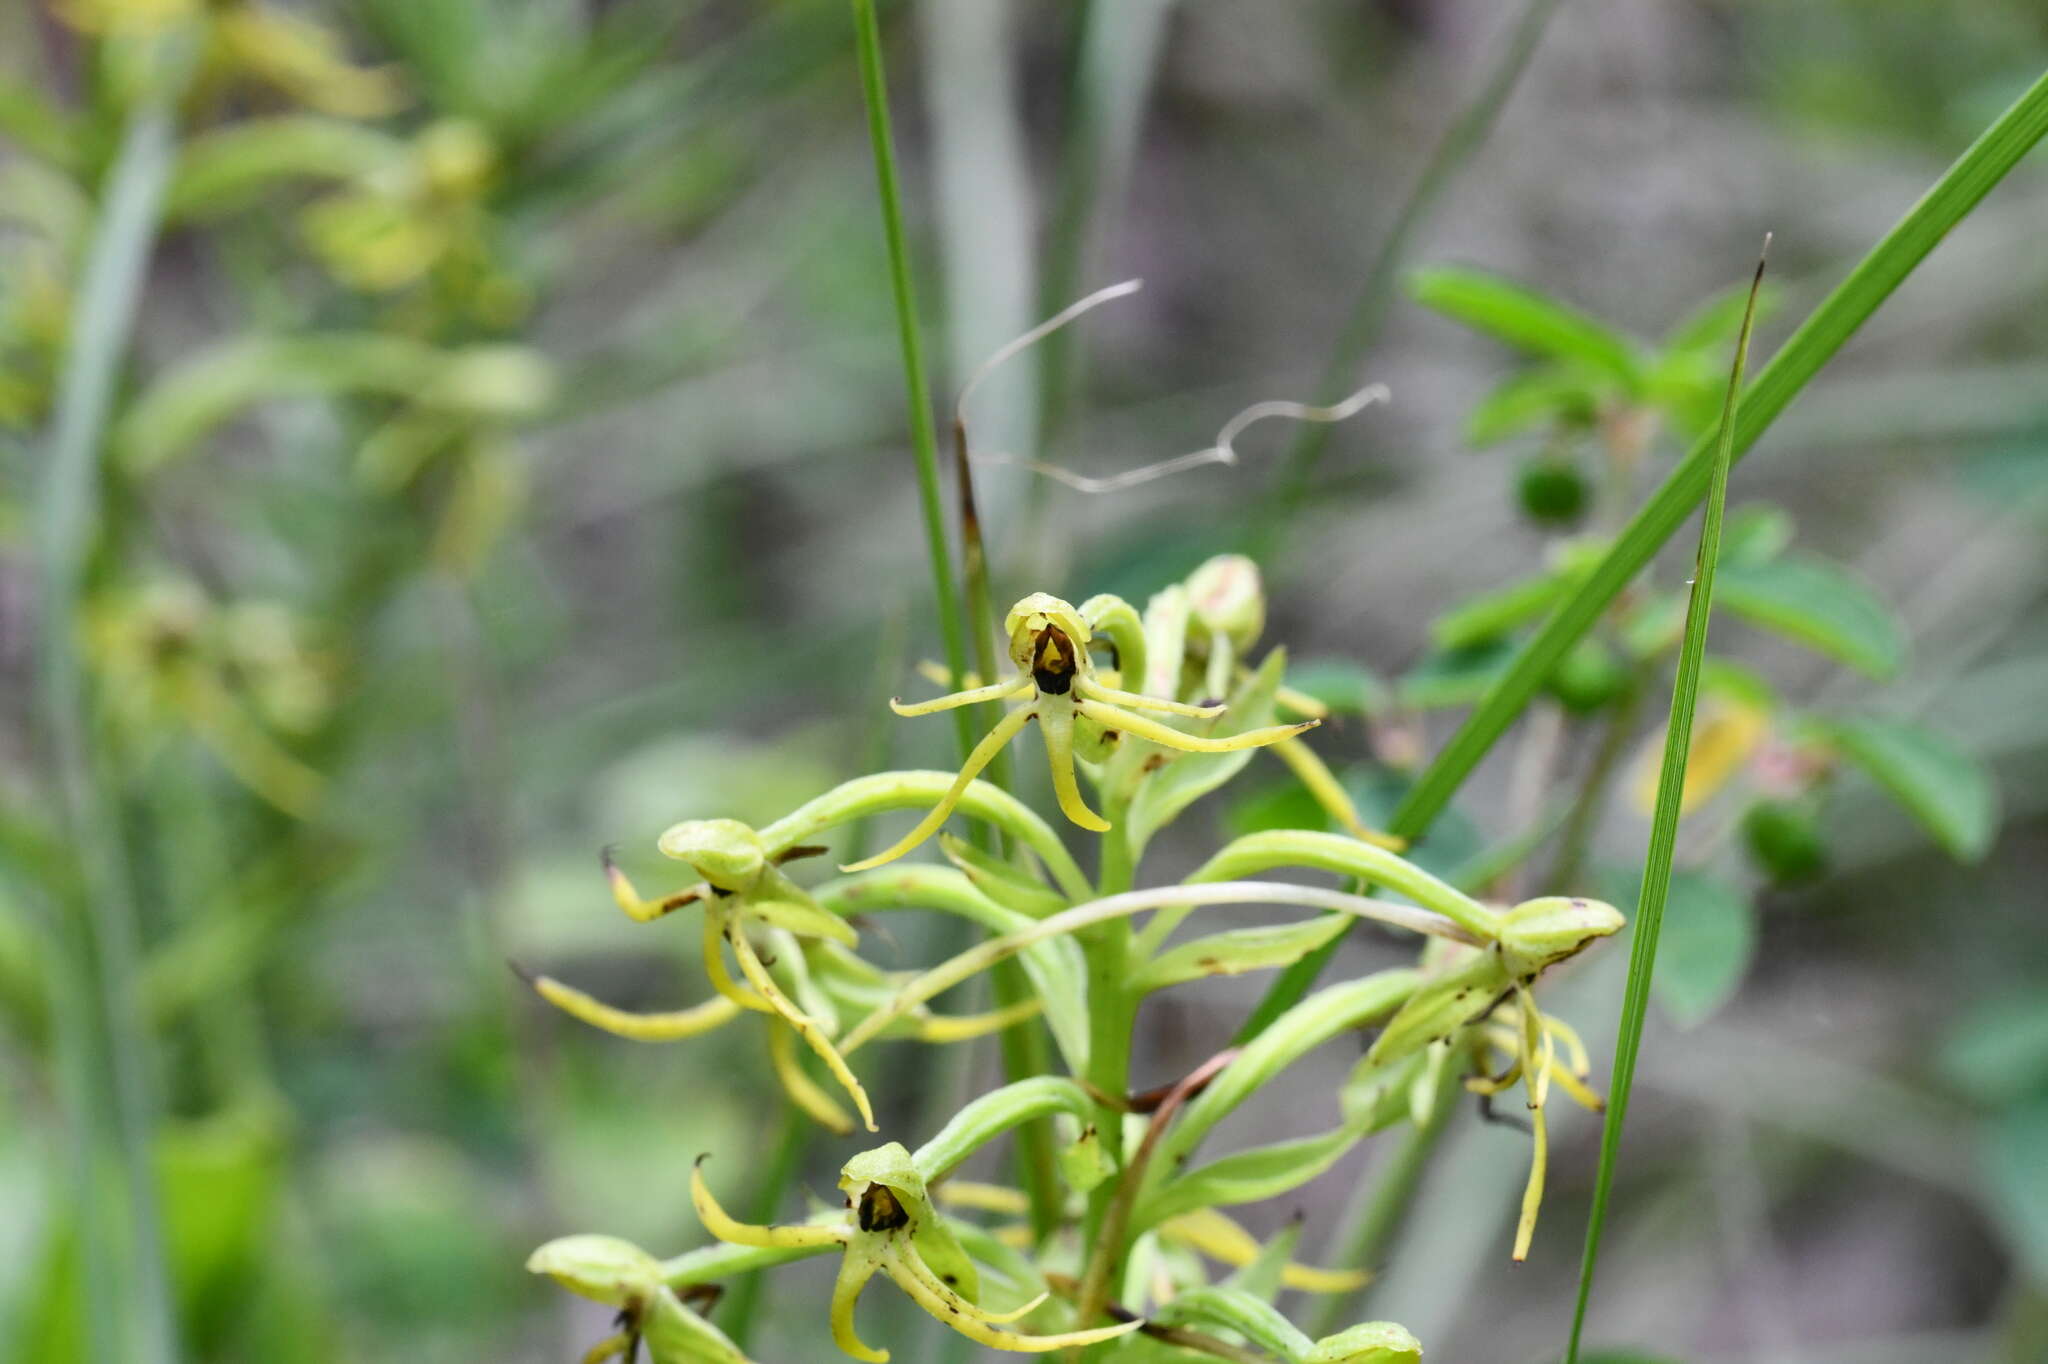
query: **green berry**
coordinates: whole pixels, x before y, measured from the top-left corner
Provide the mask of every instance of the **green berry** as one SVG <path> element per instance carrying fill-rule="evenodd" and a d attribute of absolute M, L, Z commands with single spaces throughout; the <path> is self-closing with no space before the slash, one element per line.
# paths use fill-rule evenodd
<path fill-rule="evenodd" d="M 1827 866 L 1827 852 L 1812 813 L 1803 805 L 1789 801 L 1765 800 L 1753 805 L 1742 818 L 1742 837 L 1752 859 L 1777 884 L 1796 884 L 1817 878 Z"/>
<path fill-rule="evenodd" d="M 1582 640 L 1570 650 L 1553 671 L 1547 683 L 1551 694 L 1571 712 L 1585 714 L 1603 708 L 1625 692 L 1631 681 L 1630 670 L 1611 647 L 1596 639 Z"/>
<path fill-rule="evenodd" d="M 1591 500 L 1590 485 L 1573 460 L 1557 455 L 1539 455 L 1524 463 L 1518 478 L 1517 494 L 1523 513 L 1540 525 L 1563 526 L 1574 524 L 1583 517 Z"/>

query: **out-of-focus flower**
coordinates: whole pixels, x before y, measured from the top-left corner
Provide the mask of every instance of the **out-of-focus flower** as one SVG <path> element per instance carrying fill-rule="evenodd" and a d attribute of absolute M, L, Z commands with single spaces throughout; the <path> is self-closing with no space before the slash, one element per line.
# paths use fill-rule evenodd
<path fill-rule="evenodd" d="M 108 39 L 148 39 L 188 24 L 204 24 L 205 67 L 221 76 L 247 78 L 281 91 L 307 107 L 342 118 L 371 119 L 386 117 L 404 106 L 405 97 L 394 68 L 357 66 L 350 62 L 341 36 L 285 9 L 238 0 L 59 0 L 56 13 L 75 28 Z"/>
<path fill-rule="evenodd" d="M 191 731 L 246 786 L 279 808 L 301 817 L 312 812 L 324 784 L 321 775 L 291 754 L 273 734 L 308 732 L 328 713 L 332 700 L 328 679 L 302 625 L 283 607 L 262 601 L 216 606 L 194 584 L 161 580 L 138 590 L 105 595 L 90 604 L 84 619 L 85 644 L 111 715 L 132 738 L 142 743 L 179 729 Z"/>

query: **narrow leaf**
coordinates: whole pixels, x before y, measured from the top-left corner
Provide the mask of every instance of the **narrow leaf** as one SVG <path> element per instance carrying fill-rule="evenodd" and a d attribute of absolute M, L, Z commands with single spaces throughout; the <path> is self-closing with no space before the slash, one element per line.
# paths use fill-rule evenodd
<path fill-rule="evenodd" d="M 1141 969 L 1132 983 L 1133 992 L 1143 993 L 1210 976 L 1241 974 L 1288 965 L 1343 931 L 1346 922 L 1340 916 L 1328 915 L 1319 918 L 1285 925 L 1230 930 L 1199 938 L 1167 950 Z"/>
<path fill-rule="evenodd" d="M 1272 1198 L 1302 1185 L 1330 1168 L 1365 1135 L 1365 1121 L 1361 1119 L 1312 1137 L 1292 1139 L 1235 1152 L 1174 1179 L 1141 1201 L 1133 1219 L 1133 1229 L 1141 1231 L 1166 1219 L 1202 1208 L 1238 1205 Z"/>
<path fill-rule="evenodd" d="M 1141 785 L 1128 813 L 1128 834 L 1135 857 L 1153 835 L 1195 801 L 1232 779 L 1250 762 L 1256 750 L 1246 749 L 1233 752 L 1176 756 L 1172 762 Z M 1228 710 L 1209 732 L 1218 738 L 1273 724 L 1276 717 L 1276 694 L 1285 672 L 1285 651 L 1275 648 L 1251 677 L 1240 683 L 1228 699 Z"/>
<path fill-rule="evenodd" d="M 1641 380 L 1642 364 L 1635 343 L 1597 319 L 1509 280 L 1479 271 L 1438 266 L 1413 272 L 1409 281 L 1411 293 L 1421 304 L 1483 332 L 1525 353 L 1554 359 L 1585 362 L 1632 388 Z"/>
<path fill-rule="evenodd" d="M 1475 704 L 1496 690 L 1516 657 L 1512 646 L 1497 640 L 1431 654 L 1400 680 L 1399 691 L 1404 706 L 1420 710 L 1446 709 Z"/>

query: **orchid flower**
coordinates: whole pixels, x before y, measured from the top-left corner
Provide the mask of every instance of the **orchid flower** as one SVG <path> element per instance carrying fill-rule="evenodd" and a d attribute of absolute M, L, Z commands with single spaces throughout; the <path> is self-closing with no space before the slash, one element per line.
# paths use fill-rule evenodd
<path fill-rule="evenodd" d="M 853 1131 L 857 1121 L 804 1072 L 796 1050 L 799 1040 L 819 1056 L 868 1120 L 867 1098 L 832 1040 L 840 1034 L 842 1008 L 864 1016 L 892 1000 L 909 973 L 882 971 L 855 955 L 856 932 L 842 915 L 822 906 L 780 870 L 782 864 L 823 851 L 814 846 L 774 842 L 735 820 L 686 821 L 667 830 L 658 845 L 665 854 L 690 864 L 705 880 L 662 898 L 644 898 L 607 854 L 603 864 L 617 904 L 636 922 L 650 922 L 695 903 L 704 907 L 703 962 L 715 995 L 699 1004 L 676 1010 L 641 1012 L 619 1008 L 551 976 L 513 968 L 541 998 L 574 1018 L 624 1039 L 652 1043 L 683 1040 L 715 1030 L 748 1013 L 766 1014 L 770 1066 L 791 1101 L 822 1125 L 841 1134 Z M 1034 998 L 987 1012 L 945 1015 L 920 1007 L 893 1021 L 887 1034 L 942 1045 L 986 1036 L 1035 1016 L 1043 1006 Z M 735 980 L 724 959 L 729 946 L 744 980 Z M 756 934 L 768 945 L 766 953 L 753 942 Z"/>
<path fill-rule="evenodd" d="M 1044 1294 L 1006 1312 L 992 1312 L 973 1301 L 978 1291 L 974 1268 L 933 1204 L 924 1179 L 905 1146 L 891 1143 L 857 1156 L 843 1167 L 840 1184 L 849 1205 L 841 1221 L 765 1226 L 737 1222 L 718 1204 L 702 1174 L 701 1161 L 692 1176 L 692 1200 L 702 1223 L 718 1240 L 741 1246 L 792 1249 L 843 1248 L 844 1254 L 832 1297 L 830 1322 L 834 1341 L 845 1353 L 868 1364 L 885 1364 L 891 1353 L 866 1345 L 856 1333 L 854 1313 L 861 1292 L 876 1272 L 885 1275 L 930 1315 L 975 1342 L 1006 1351 L 1037 1353 L 1088 1345 L 1129 1334 L 1144 1325 L 1138 1320 L 1106 1327 L 1040 1335 L 1005 1329 L 1043 1304 Z"/>
<path fill-rule="evenodd" d="M 1264 727 L 1222 738 L 1192 734 L 1137 713 L 1147 711 L 1194 719 L 1213 719 L 1226 711 L 1223 704 L 1195 705 L 1122 689 L 1097 673 L 1088 648 L 1095 633 L 1089 622 L 1118 607 L 1135 622 L 1135 612 L 1113 597 L 1091 599 L 1087 613 L 1050 594 L 1035 593 L 1017 602 L 1006 619 L 1010 658 L 1018 670 L 1014 677 L 908 706 L 892 698 L 891 707 L 900 716 L 920 716 L 967 705 L 1021 698 L 1023 703 L 1007 713 L 970 753 L 951 790 L 912 830 L 890 848 L 843 869 L 861 871 L 896 860 L 922 843 L 943 825 L 969 783 L 1032 719 L 1041 723 L 1057 802 L 1070 822 L 1097 833 L 1112 826 L 1083 801 L 1074 772 L 1077 737 L 1098 749 L 1114 735 L 1126 735 L 1188 753 L 1221 753 L 1274 744 L 1315 726 L 1319 721 Z"/>
<path fill-rule="evenodd" d="M 1589 1069 L 1583 1045 L 1569 1026 L 1540 1013 L 1531 988 L 1541 972 L 1619 930 L 1625 920 L 1611 905 L 1581 898 L 1545 897 L 1521 903 L 1501 915 L 1499 934 L 1486 948 L 1467 950 L 1397 1012 L 1365 1057 L 1368 1064 L 1384 1065 L 1491 1016 L 1479 1034 L 1483 1046 L 1512 1055 L 1511 1065 L 1498 1076 L 1478 1076 L 1465 1081 L 1471 1091 L 1491 1097 L 1522 1081 L 1527 1091 L 1535 1147 L 1512 1252 L 1517 1263 L 1526 1258 L 1536 1223 L 1547 1172 L 1548 1138 L 1545 1106 L 1553 1080 L 1579 1103 L 1597 1110 L 1602 1103 L 1582 1082 Z M 1560 1065 L 1556 1049 L 1562 1041 L 1569 1061 Z"/>

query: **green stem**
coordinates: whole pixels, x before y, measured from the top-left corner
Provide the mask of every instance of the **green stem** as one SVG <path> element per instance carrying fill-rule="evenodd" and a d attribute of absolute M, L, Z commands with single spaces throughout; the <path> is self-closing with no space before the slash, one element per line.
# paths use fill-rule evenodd
<path fill-rule="evenodd" d="M 170 1362 L 179 1354 L 150 1155 L 155 1103 L 150 1072 L 150 1038 L 137 1009 L 136 986 L 139 943 L 137 908 L 119 807 L 94 742 L 88 711 L 88 683 L 76 633 L 92 553 L 100 535 L 104 438 L 119 370 L 131 338 L 175 151 L 174 89 L 139 107 L 130 118 L 108 180 L 73 316 L 38 523 L 41 531 L 42 699 L 69 832 L 81 863 L 85 902 L 74 920 L 76 969 L 87 996 L 65 1014 L 73 1036 L 64 1042 L 79 1127 L 72 1135 L 79 1182 L 76 1205 L 87 1261 L 86 1315 L 95 1358 Z M 127 1221 L 126 1235 L 109 1234 L 99 1127 L 110 1128 Z"/>
<path fill-rule="evenodd" d="M 981 683 L 992 683 L 1000 676 L 990 628 L 995 617 L 988 564 L 969 457 L 968 437 L 964 422 L 956 416 L 953 428 L 967 613 L 966 623 Z M 986 779 L 1001 790 L 1012 791 L 1008 747 L 998 751 L 986 769 Z M 985 731 L 1002 718 L 1002 706 L 1000 702 L 974 707 L 978 725 Z M 1010 849 L 1008 835 L 997 835 L 1005 856 Z M 955 674 L 955 686 L 964 686 L 964 680 Z"/>
<path fill-rule="evenodd" d="M 812 1120 L 793 1106 L 785 1103 L 782 1130 L 767 1171 L 759 1187 L 752 1208 L 752 1221 L 764 1225 L 775 1221 L 783 1205 L 783 1198 L 801 1170 L 814 1128 Z M 724 1330 L 744 1350 L 753 1327 L 764 1285 L 764 1274 L 759 1270 L 741 1275 L 725 1301 Z"/>
<path fill-rule="evenodd" d="M 1764 267 L 1760 259 L 1751 286 L 1720 423 L 1668 723 L 1650 839 L 1634 927 L 1630 965 L 1612 1071 L 1598 1167 L 1566 1362 L 1576 1364 L 1647 1010 L 1663 914 L 1671 880 L 1700 676 L 1704 661 L 1735 435 L 1736 411 Z"/>
<path fill-rule="evenodd" d="M 1123 1100 L 1130 1088 L 1130 1058 L 1136 1002 L 1129 992 L 1131 929 L 1127 918 L 1116 918 L 1087 929 L 1080 937 L 1088 968 L 1090 1042 L 1087 1081 L 1098 1098 L 1094 1125 L 1105 1156 L 1114 1165 L 1122 1165 Z M 1098 893 L 1103 898 L 1131 890 L 1136 870 L 1128 835 L 1128 802 L 1111 799 L 1102 813 L 1113 827 L 1102 836 Z M 1091 1193 L 1084 1226 L 1083 1246 L 1096 1246 L 1108 1227 L 1123 1179 L 1109 1179 Z M 1091 1266 L 1089 1289 L 1080 1305 L 1080 1322 L 1090 1323 L 1100 1311 L 1119 1264 L 1101 1263 Z"/>
<path fill-rule="evenodd" d="M 2048 131 L 2048 75 L 2044 75 L 1990 126 L 1815 310 L 1760 373 L 1735 412 L 1733 456 L 1739 460 L 1819 371 L 1917 266 Z M 1420 838 L 1569 651 L 1679 527 L 1706 493 L 1715 456 L 1715 436 L 1708 434 L 1640 510 L 1606 554 L 1527 643 L 1408 792 L 1390 820 L 1389 832 L 1411 839 Z M 1279 976 L 1252 1016 L 1255 1020 L 1276 1017 L 1306 994 L 1343 939 L 1341 935 Z"/>
<path fill-rule="evenodd" d="M 1394 295 L 1394 281 L 1416 231 L 1473 154 L 1485 143 L 1562 0 L 1530 0 L 1482 87 L 1442 135 L 1398 213 L 1372 264 L 1320 380 L 1316 404 L 1331 405 L 1358 386 L 1358 367 L 1382 329 Z M 1267 564 L 1282 542 L 1282 532 L 1306 501 L 1317 465 L 1335 429 L 1324 423 L 1301 424 L 1254 531 L 1252 556 Z"/>
<path fill-rule="evenodd" d="M 1583 874 L 1594 830 L 1605 807 L 1608 789 L 1632 738 L 1644 680 L 1639 679 L 1628 695 L 1617 703 L 1609 716 L 1601 741 L 1585 775 L 1560 840 L 1559 851 L 1547 885 L 1558 893 L 1572 893 Z"/>
<path fill-rule="evenodd" d="M 899 336 L 930 569 L 948 669 L 957 678 L 968 670 L 959 596 L 953 574 L 939 488 L 937 439 L 923 354 L 890 125 L 878 19 L 874 0 L 852 0 L 862 87 L 874 160 Z M 953 714 L 962 760 L 975 745 L 971 716 L 961 709 Z"/>

